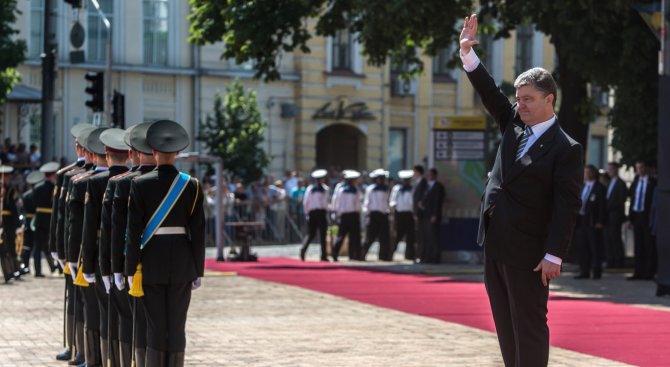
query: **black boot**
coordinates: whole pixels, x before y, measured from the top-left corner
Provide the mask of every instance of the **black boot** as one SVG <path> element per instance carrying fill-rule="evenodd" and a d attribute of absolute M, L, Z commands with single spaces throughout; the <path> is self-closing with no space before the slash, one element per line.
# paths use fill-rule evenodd
<path fill-rule="evenodd" d="M 56 356 L 56 360 L 62 361 L 66 361 L 70 360 L 72 353 L 72 352 L 71 348 L 68 347 L 65 351 L 61 353 Z"/>
<path fill-rule="evenodd" d="M 78 366 L 84 363 L 85 362 L 84 355 L 78 352 L 77 352 L 74 359 L 69 361 L 68 364 L 69 365 L 74 366 Z"/>
<path fill-rule="evenodd" d="M 30 261 L 31 249 L 24 246 L 22 250 L 21 256 L 20 269 L 21 275 L 30 273 L 30 265 L 29 267 Z"/>
<path fill-rule="evenodd" d="M 147 350 L 144 348 L 135 348 L 134 352 L 135 358 L 135 366 L 138 367 L 144 367 L 148 364 L 146 364 L 147 358 Z"/>
<path fill-rule="evenodd" d="M 109 359 L 110 363 L 109 365 L 110 367 L 114 367 L 121 366 L 120 362 L 120 358 L 119 341 L 117 340 L 112 340 L 111 343 L 111 348 L 109 351 Z"/>
<path fill-rule="evenodd" d="M 100 346 L 100 334 L 98 330 L 86 330 L 85 335 L 86 335 L 85 346 L 85 358 L 87 367 L 97 367 L 102 365 L 101 351 Z"/>
<path fill-rule="evenodd" d="M 119 365 L 123 367 L 130 367 L 132 363 L 132 348 L 130 343 L 120 342 L 120 355 L 119 357 L 120 363 Z"/>
<path fill-rule="evenodd" d="M 184 352 L 180 352 L 174 353 L 175 352 L 172 352 L 168 353 L 168 367 L 184 367 L 184 362 L 185 356 Z"/>
<path fill-rule="evenodd" d="M 102 366 L 105 367 L 109 367 L 113 366 L 110 362 L 109 345 L 107 339 L 101 339 L 100 342 L 100 349 Z"/>
<path fill-rule="evenodd" d="M 146 348 L 146 366 L 152 367 L 157 366 L 161 366 L 159 367 L 165 366 L 166 360 L 166 352 L 158 351 L 150 348 Z"/>

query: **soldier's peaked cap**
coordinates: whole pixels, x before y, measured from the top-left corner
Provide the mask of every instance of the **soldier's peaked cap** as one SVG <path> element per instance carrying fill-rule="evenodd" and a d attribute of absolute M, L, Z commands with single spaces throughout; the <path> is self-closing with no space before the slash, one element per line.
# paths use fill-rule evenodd
<path fill-rule="evenodd" d="M 4 165 L 0 165 L 0 174 L 4 174 L 13 172 L 14 168 L 11 166 Z"/>
<path fill-rule="evenodd" d="M 51 173 L 55 172 L 60 168 L 60 164 L 57 162 L 49 162 L 44 164 L 40 167 L 39 171 L 45 173 Z"/>
<path fill-rule="evenodd" d="M 398 175 L 400 179 L 410 179 L 413 175 L 414 174 L 413 170 L 402 170 L 398 172 Z"/>
<path fill-rule="evenodd" d="M 84 127 L 79 130 L 76 139 L 77 143 L 83 147 L 86 147 L 86 142 L 90 133 L 94 131 L 96 129 L 93 125 L 89 125 Z"/>
<path fill-rule="evenodd" d="M 43 181 L 45 177 L 44 173 L 39 171 L 34 171 L 27 175 L 26 179 L 26 183 L 33 185 Z"/>
<path fill-rule="evenodd" d="M 328 172 L 324 169 L 318 169 L 314 171 L 313 171 L 311 175 L 313 179 L 320 179 L 326 177 Z"/>
<path fill-rule="evenodd" d="M 189 137 L 187 132 L 179 123 L 169 120 L 160 120 L 155 122 L 148 128 L 146 137 L 147 143 L 151 148 L 159 152 L 168 153 L 178 152 L 186 148 L 189 144 Z"/>
<path fill-rule="evenodd" d="M 108 128 L 97 128 L 91 132 L 86 140 L 86 149 L 91 153 L 99 155 L 106 155 L 105 147 L 100 139 L 100 135 Z"/>
<path fill-rule="evenodd" d="M 124 141 L 125 130 L 116 128 L 111 128 L 106 130 L 101 133 L 100 138 L 101 142 L 108 148 L 118 151 L 126 151 L 130 148 Z"/>
<path fill-rule="evenodd" d="M 144 122 L 136 125 L 131 128 L 128 137 L 129 142 L 131 147 L 138 151 L 142 153 L 152 155 L 152 149 L 147 143 L 147 129 L 155 122 L 151 122 Z"/>
<path fill-rule="evenodd" d="M 80 124 L 73 125 L 71 129 L 70 130 L 72 137 L 76 139 L 81 131 L 83 129 L 89 127 L 93 127 L 93 125 L 86 123 L 78 123 Z"/>

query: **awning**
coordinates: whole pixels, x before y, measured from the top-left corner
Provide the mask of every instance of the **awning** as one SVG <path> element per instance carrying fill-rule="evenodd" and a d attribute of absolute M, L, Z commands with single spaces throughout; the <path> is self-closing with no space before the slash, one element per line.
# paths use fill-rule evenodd
<path fill-rule="evenodd" d="M 7 102 L 24 103 L 40 103 L 42 98 L 41 91 L 25 85 L 21 84 L 16 84 L 7 96 Z"/>

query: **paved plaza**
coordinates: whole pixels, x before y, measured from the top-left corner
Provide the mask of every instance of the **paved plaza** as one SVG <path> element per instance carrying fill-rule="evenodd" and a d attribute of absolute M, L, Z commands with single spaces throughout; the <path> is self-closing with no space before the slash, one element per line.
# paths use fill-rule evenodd
<path fill-rule="evenodd" d="M 302 366 L 406 366 L 410 367 L 459 366 L 502 366 L 495 334 L 478 329 L 374 306 L 292 286 L 266 282 L 226 273 L 208 272 L 201 289 L 194 291 L 187 326 L 187 366 L 250 366 L 261 367 Z M 0 287 L 0 357 L 0 367 L 66 365 L 53 359 L 62 349 L 62 305 L 63 281 L 58 277 L 36 279 L 29 276 L 25 281 Z M 565 275 L 552 286 L 552 291 L 573 296 L 606 299 L 611 301 L 638 304 L 670 312 L 670 299 L 660 299 L 649 295 L 653 287 L 651 283 L 638 283 L 628 286 L 621 274 L 607 274 L 602 281 L 578 282 Z M 380 265 L 370 261 L 363 266 L 385 267 L 393 271 L 418 271 L 426 273 L 442 273 L 474 280 L 479 277 L 477 267 L 449 266 L 416 267 L 402 262 Z M 594 357 L 558 348 L 552 348 L 550 366 L 626 366 L 621 363 Z M 621 286 L 630 287 L 622 292 Z"/>

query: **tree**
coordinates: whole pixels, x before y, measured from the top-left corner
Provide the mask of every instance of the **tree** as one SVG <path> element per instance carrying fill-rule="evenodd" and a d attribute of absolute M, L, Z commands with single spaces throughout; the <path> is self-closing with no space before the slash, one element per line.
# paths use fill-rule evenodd
<path fill-rule="evenodd" d="M 14 68 L 24 60 L 26 45 L 24 41 L 15 39 L 14 35 L 19 31 L 11 27 L 16 23 L 16 0 L 0 0 L 0 104 L 4 103 L 7 95 L 13 87 L 20 79 L 19 74 Z"/>
<path fill-rule="evenodd" d="M 589 123 L 593 121 L 597 111 L 588 95 L 589 82 L 605 87 L 613 87 L 616 91 L 616 105 L 612 112 L 612 124 L 615 128 L 614 146 L 623 153 L 625 162 L 634 161 L 641 154 L 650 159 L 655 138 L 647 134 L 655 132 L 656 116 L 656 88 L 657 82 L 653 82 L 656 52 L 653 39 L 632 6 L 650 1 L 634 0 L 596 1 L 568 0 L 561 1 L 545 0 L 490 0 L 483 3 L 481 14 L 483 18 L 496 19 L 500 25 L 496 37 L 508 37 L 510 31 L 520 24 L 533 23 L 537 29 L 548 35 L 555 48 L 558 62 L 555 72 L 561 91 L 559 121 L 566 132 L 586 147 Z M 631 150 L 626 142 L 642 133 L 646 135 L 639 140 L 646 142 L 645 152 Z M 635 131 L 627 128 L 631 123 L 638 127 Z"/>
<path fill-rule="evenodd" d="M 362 53 L 371 65 L 382 66 L 390 56 L 399 65 L 405 65 L 409 72 L 419 72 L 424 66 L 415 51 L 420 46 L 428 55 L 435 55 L 439 50 L 458 43 L 459 30 L 454 25 L 468 15 L 472 5 L 472 0 L 259 0 L 255 1 L 241 0 L 190 0 L 192 12 L 189 18 L 191 22 L 189 41 L 199 44 L 225 42 L 221 58 L 235 59 L 239 64 L 249 60 L 255 60 L 256 76 L 269 80 L 280 79 L 278 65 L 282 53 L 297 50 L 309 53 L 308 41 L 314 36 L 334 36 L 337 31 L 346 29 L 355 34 L 363 49 Z M 316 18 L 316 26 L 312 29 L 307 21 Z"/>
<path fill-rule="evenodd" d="M 249 182 L 259 179 L 270 162 L 270 158 L 260 146 L 264 139 L 264 132 L 268 124 L 263 121 L 257 105 L 256 93 L 252 91 L 246 93 L 242 84 L 237 80 L 226 86 L 225 102 L 219 93 L 215 95 L 213 115 L 207 115 L 205 122 L 201 124 L 201 135 L 197 138 L 206 144 L 211 154 L 222 157 L 224 168 L 229 172 L 238 176 L 245 182 Z"/>

